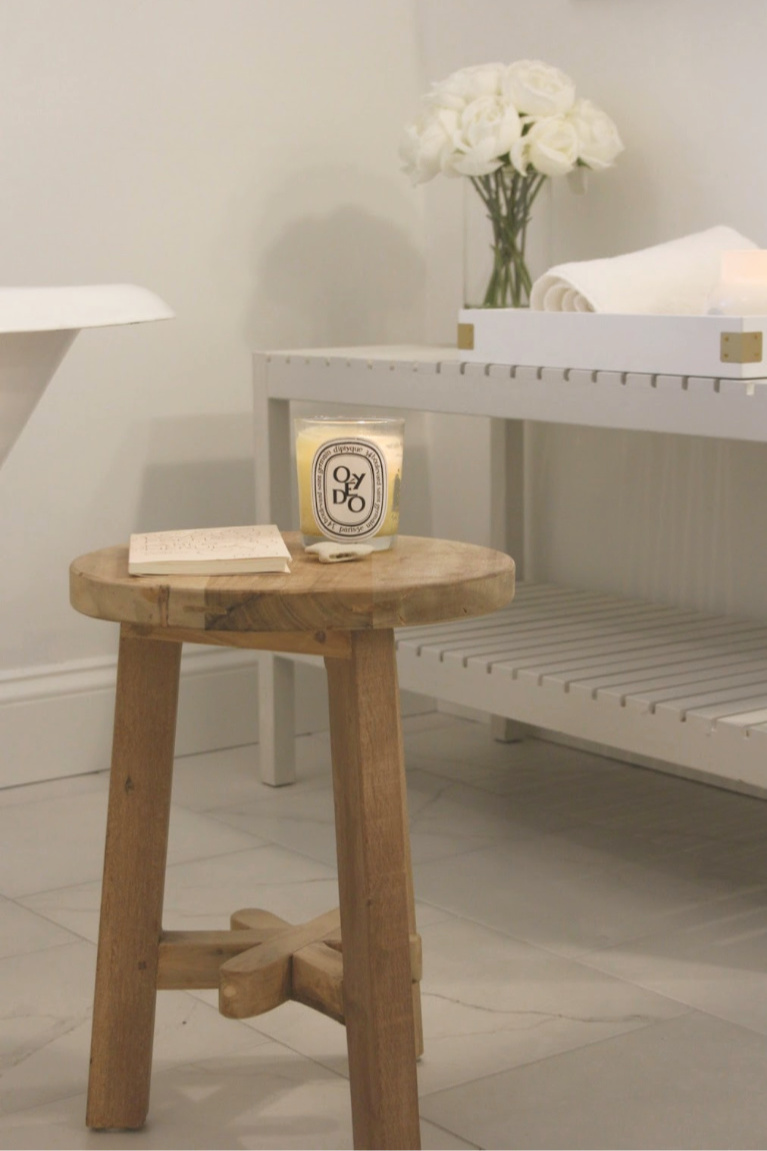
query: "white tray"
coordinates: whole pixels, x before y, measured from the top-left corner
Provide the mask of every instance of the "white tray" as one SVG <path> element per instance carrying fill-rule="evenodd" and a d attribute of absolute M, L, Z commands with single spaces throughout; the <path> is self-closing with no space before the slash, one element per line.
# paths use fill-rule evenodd
<path fill-rule="evenodd" d="M 459 313 L 459 348 L 466 361 L 521 365 L 540 365 L 561 368 L 742 379 L 767 378 L 767 365 L 763 358 L 767 349 L 767 316 L 685 316 L 582 313 L 552 313 L 510 308 L 506 309 L 462 309 Z"/>

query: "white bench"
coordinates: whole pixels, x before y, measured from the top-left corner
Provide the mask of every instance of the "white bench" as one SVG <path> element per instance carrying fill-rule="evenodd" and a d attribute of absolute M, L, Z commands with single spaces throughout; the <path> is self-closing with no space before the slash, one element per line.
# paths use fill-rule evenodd
<path fill-rule="evenodd" d="M 486 621 L 398 633 L 398 665 L 401 687 L 613 749 L 619 755 L 648 758 L 764 788 L 767 780 L 767 625 L 522 581 L 514 605 Z M 300 350 L 256 354 L 254 380 L 258 520 L 291 526 L 290 401 L 313 401 L 375 406 L 385 394 L 387 407 L 491 417 L 492 524 L 494 545 L 513 555 L 524 577 L 523 421 L 540 421 L 767 442 L 767 379 L 739 380 L 462 363 L 453 349 L 412 347 Z M 290 782 L 294 773 L 292 660 L 283 656 L 264 656 L 259 668 L 262 777 L 271 784 Z"/>

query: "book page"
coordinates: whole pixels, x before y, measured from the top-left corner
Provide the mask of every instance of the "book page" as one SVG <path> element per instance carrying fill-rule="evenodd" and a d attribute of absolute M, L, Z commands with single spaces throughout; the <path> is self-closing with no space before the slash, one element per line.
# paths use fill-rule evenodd
<path fill-rule="evenodd" d="M 159 563 L 211 562 L 217 564 L 227 560 L 272 559 L 290 560 L 290 554 L 276 525 L 246 525 L 133 534 L 130 539 L 129 566 Z"/>

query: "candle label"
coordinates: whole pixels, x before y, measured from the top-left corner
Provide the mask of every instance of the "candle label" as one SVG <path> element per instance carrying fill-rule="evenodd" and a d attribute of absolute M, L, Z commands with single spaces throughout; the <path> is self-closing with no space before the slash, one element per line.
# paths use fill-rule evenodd
<path fill-rule="evenodd" d="M 387 466 L 381 450 L 372 440 L 352 438 L 340 438 L 324 442 L 315 454 L 311 466 L 312 500 L 315 519 L 322 533 L 332 539 L 365 539 L 374 535 L 383 522 L 387 506 Z"/>

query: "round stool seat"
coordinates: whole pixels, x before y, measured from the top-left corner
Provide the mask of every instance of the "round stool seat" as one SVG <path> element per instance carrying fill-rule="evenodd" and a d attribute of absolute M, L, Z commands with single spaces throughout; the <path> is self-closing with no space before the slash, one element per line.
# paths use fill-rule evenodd
<path fill-rule="evenodd" d="M 106 548 L 75 559 L 70 568 L 71 603 L 77 611 L 96 618 L 144 626 L 220 632 L 307 632 L 330 630 L 351 631 L 427 624 L 488 613 L 507 605 L 514 593 L 514 562 L 508 555 L 486 548 L 459 542 L 400 536 L 395 547 L 352 563 L 324 564 L 304 552 L 299 533 L 283 534 L 292 556 L 290 574 L 129 576 L 126 546 Z"/>

